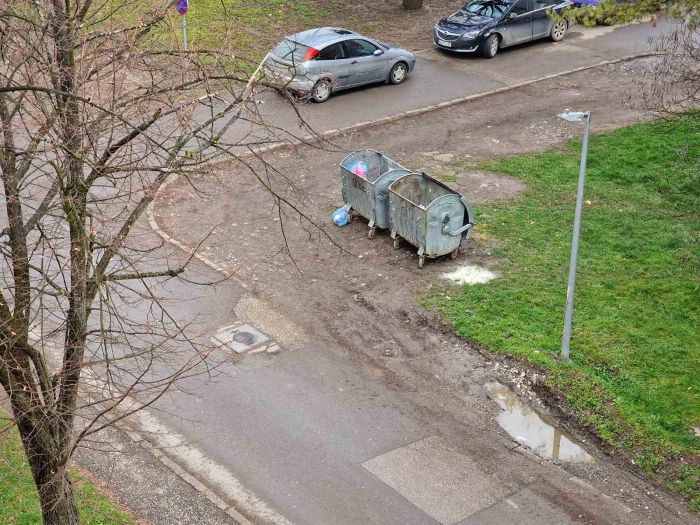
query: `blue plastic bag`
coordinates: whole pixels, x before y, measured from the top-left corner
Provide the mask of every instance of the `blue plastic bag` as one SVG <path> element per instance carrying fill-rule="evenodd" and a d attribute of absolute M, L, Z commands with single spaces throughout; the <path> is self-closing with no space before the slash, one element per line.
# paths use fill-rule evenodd
<path fill-rule="evenodd" d="M 342 207 L 333 212 L 332 218 L 333 222 L 338 226 L 342 227 L 348 224 L 350 219 L 348 210 L 346 207 Z"/>

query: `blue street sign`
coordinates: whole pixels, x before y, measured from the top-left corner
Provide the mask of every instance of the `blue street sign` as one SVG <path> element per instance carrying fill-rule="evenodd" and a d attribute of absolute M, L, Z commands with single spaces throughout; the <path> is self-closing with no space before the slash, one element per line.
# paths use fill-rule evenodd
<path fill-rule="evenodd" d="M 186 15 L 188 11 L 188 0 L 176 0 L 175 4 L 177 10 L 180 15 Z"/>

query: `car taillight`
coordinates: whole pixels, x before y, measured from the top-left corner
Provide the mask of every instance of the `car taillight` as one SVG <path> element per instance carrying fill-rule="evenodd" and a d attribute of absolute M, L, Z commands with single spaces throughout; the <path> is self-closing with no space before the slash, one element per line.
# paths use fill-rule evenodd
<path fill-rule="evenodd" d="M 314 48 L 309 48 L 306 52 L 303 58 L 303 61 L 307 61 L 312 60 L 319 54 L 319 50 Z"/>

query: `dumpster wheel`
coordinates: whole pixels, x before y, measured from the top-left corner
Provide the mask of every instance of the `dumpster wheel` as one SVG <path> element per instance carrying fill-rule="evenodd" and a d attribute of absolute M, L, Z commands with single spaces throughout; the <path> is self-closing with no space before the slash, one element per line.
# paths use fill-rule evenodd
<path fill-rule="evenodd" d="M 400 248 L 400 240 L 399 238 L 395 238 L 393 241 L 393 248 L 396 250 Z"/>
<path fill-rule="evenodd" d="M 368 232 L 368 237 L 369 239 L 373 239 L 375 237 L 376 233 L 376 227 L 371 227 Z"/>
<path fill-rule="evenodd" d="M 422 269 L 424 266 L 426 258 L 425 255 L 421 255 L 420 257 L 419 255 L 418 265 L 419 269 Z"/>
<path fill-rule="evenodd" d="M 458 258 L 460 250 L 460 248 L 458 247 L 450 253 L 450 259 L 454 260 Z"/>

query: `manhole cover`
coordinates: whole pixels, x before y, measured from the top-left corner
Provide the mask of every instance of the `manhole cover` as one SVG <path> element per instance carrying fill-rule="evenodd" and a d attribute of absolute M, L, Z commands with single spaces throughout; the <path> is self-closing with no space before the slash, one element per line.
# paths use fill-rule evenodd
<path fill-rule="evenodd" d="M 214 342 L 220 345 L 225 345 L 237 353 L 241 353 L 271 341 L 269 337 L 253 327 L 247 324 L 242 324 L 225 327 L 218 331 L 212 338 Z"/>

